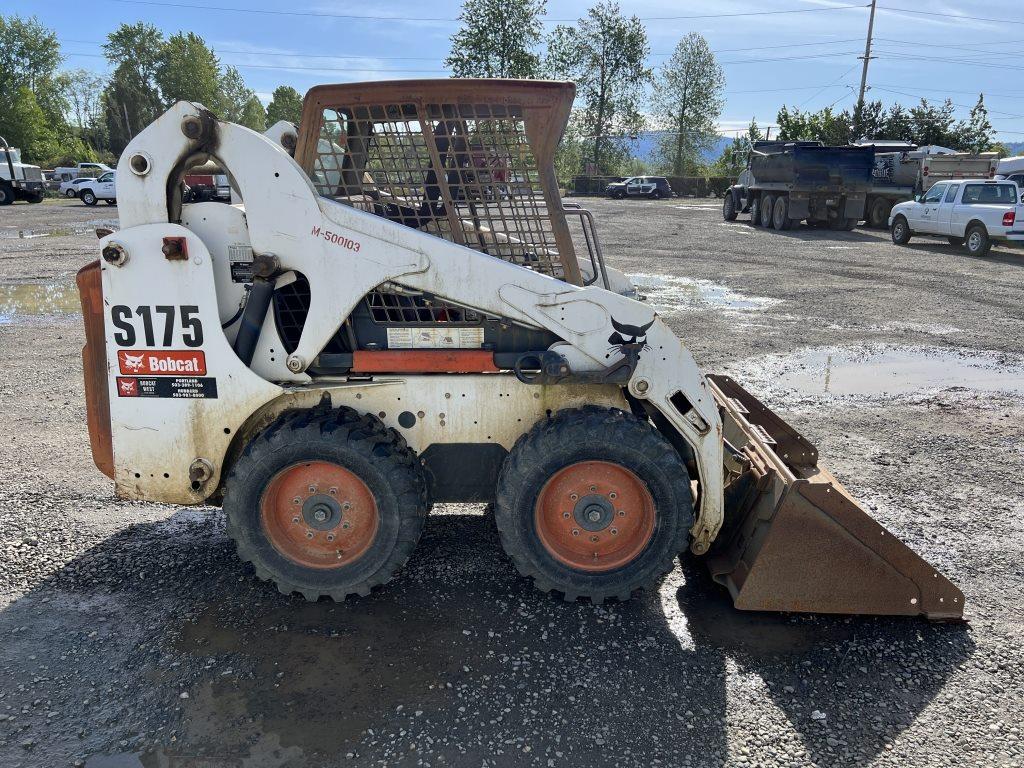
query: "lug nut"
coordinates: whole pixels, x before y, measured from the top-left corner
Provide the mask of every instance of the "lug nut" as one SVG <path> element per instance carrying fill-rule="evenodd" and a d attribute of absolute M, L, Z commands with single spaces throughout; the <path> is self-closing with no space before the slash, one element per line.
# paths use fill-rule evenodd
<path fill-rule="evenodd" d="M 331 533 L 327 535 L 327 539 L 329 542 L 333 542 L 335 538 L 335 534 Z"/>
<path fill-rule="evenodd" d="M 349 522 L 345 522 L 342 524 L 342 528 L 347 530 L 348 529 L 352 526 L 351 525 Z"/>
<path fill-rule="evenodd" d="M 608 494 L 608 498 L 614 501 L 617 497 L 617 493 L 613 491 Z"/>
<path fill-rule="evenodd" d="M 594 543 L 596 543 L 599 541 L 599 537 L 595 535 L 591 537 L 591 541 Z"/>
<path fill-rule="evenodd" d="M 611 527 L 610 532 L 612 535 L 617 535 L 618 531 L 617 528 L 612 528 Z"/>
<path fill-rule="evenodd" d="M 308 488 L 308 492 L 312 494 L 316 492 L 316 486 L 311 484 Z"/>
<path fill-rule="evenodd" d="M 301 498 L 297 496 L 293 498 L 293 503 L 297 504 L 301 504 L 302 502 Z"/>
<path fill-rule="evenodd" d="M 626 514 L 627 513 L 623 510 L 618 510 L 617 514 L 619 515 L 617 516 L 624 517 Z"/>
<path fill-rule="evenodd" d="M 313 532 L 311 531 L 307 531 L 306 535 L 307 539 L 312 539 L 314 536 Z"/>
<path fill-rule="evenodd" d="M 597 488 L 596 485 L 591 485 L 590 487 L 590 491 L 592 492 L 596 492 Z"/>
<path fill-rule="evenodd" d="M 346 501 L 342 503 L 341 507 L 343 511 L 349 511 L 352 507 L 351 503 L 347 501 Z"/>
<path fill-rule="evenodd" d="M 573 536 L 578 536 L 580 533 L 581 532 L 577 529 L 575 529 L 571 531 Z"/>
<path fill-rule="evenodd" d="M 337 493 L 337 488 L 333 487 L 329 489 L 329 494 L 333 496 L 338 494 Z"/>
<path fill-rule="evenodd" d="M 579 498 L 578 494 L 574 493 L 570 493 L 570 500 L 575 501 L 577 501 Z"/>
<path fill-rule="evenodd" d="M 300 522 L 300 518 L 297 516 L 296 516 L 292 518 L 292 522 L 294 523 L 298 523 Z"/>
<path fill-rule="evenodd" d="M 568 512 L 564 512 L 562 517 L 567 519 L 570 517 L 570 513 Z"/>

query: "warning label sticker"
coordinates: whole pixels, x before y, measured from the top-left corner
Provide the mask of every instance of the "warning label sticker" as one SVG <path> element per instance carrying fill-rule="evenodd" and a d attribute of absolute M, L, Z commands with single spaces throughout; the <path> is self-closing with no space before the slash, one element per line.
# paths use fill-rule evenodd
<path fill-rule="evenodd" d="M 250 246 L 243 244 L 230 244 L 228 248 L 228 259 L 232 282 L 239 283 L 253 283 L 254 275 L 253 251 Z"/>
<path fill-rule="evenodd" d="M 390 349 L 410 348 L 415 349 L 477 349 L 483 346 L 484 338 L 483 328 L 387 328 L 387 342 Z"/>
<path fill-rule="evenodd" d="M 217 399 L 216 379 L 211 377 L 117 377 L 117 391 L 119 397 L 140 397 L 193 399 L 202 398 Z"/>
<path fill-rule="evenodd" d="M 200 350 L 118 350 L 118 361 L 120 373 L 128 375 L 177 375 L 204 376 L 207 372 L 204 352 Z"/>

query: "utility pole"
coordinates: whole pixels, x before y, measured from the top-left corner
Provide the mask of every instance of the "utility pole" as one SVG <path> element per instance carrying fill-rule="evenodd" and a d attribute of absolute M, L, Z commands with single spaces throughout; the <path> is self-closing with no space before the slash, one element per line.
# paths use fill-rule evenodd
<path fill-rule="evenodd" d="M 871 0 L 869 20 L 863 64 L 857 107 L 863 109 L 865 98 L 869 62 L 872 57 L 871 52 L 873 29 L 877 0 Z"/>

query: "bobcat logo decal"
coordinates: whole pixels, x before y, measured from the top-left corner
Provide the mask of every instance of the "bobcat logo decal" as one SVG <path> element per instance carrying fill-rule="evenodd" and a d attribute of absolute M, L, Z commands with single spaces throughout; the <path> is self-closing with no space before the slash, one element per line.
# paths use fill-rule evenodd
<path fill-rule="evenodd" d="M 122 357 L 124 366 L 127 372 L 140 372 L 143 367 L 143 354 L 135 355 L 123 354 Z"/>
<path fill-rule="evenodd" d="M 611 317 L 611 322 L 615 331 L 609 336 L 608 341 L 612 349 L 616 349 L 625 355 L 629 352 L 635 352 L 638 360 L 640 351 L 650 348 L 646 342 L 647 331 L 654 325 L 654 319 L 642 326 L 638 326 L 619 322 Z"/>

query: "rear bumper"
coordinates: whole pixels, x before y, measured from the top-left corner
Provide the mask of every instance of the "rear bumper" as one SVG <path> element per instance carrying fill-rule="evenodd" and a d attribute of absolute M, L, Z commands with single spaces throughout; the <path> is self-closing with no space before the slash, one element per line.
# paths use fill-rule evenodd
<path fill-rule="evenodd" d="M 86 340 L 82 353 L 88 430 L 93 458 L 98 469 L 113 480 L 114 469 L 104 323 L 104 310 L 102 290 L 100 261 L 96 260 L 81 269 L 76 276 L 82 306 Z"/>

